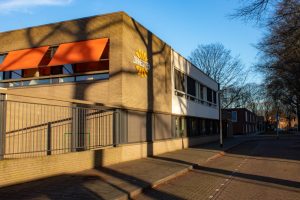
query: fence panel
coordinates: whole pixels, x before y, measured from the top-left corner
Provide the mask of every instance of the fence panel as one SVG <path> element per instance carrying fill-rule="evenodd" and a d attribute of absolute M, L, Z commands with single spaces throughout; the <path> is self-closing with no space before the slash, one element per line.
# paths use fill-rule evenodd
<path fill-rule="evenodd" d="M 12 158 L 19 158 L 59 154 L 75 151 L 81 151 L 113 145 L 114 130 L 113 119 L 115 111 L 111 110 L 105 110 L 97 108 L 91 108 L 79 106 L 62 106 L 37 103 L 21 102 L 1 99 L 0 100 L 0 118 L 3 118 L 0 128 L 2 138 L 0 141 L 0 157 L 7 159 Z"/>

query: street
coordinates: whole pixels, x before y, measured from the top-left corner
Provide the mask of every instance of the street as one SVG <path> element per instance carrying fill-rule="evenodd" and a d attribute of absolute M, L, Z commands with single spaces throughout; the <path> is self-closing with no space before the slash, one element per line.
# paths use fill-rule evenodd
<path fill-rule="evenodd" d="M 270 140 L 259 140 L 244 143 L 230 150 L 223 156 L 210 161 L 204 165 L 199 166 L 184 175 L 179 177 L 148 191 L 136 197 L 136 199 L 210 199 L 235 200 L 251 199 L 255 200 L 262 199 L 266 200 L 268 199 L 273 200 L 277 199 L 292 200 L 296 200 L 300 199 L 300 140 L 293 138 L 282 138 L 278 140 L 274 139 Z"/>

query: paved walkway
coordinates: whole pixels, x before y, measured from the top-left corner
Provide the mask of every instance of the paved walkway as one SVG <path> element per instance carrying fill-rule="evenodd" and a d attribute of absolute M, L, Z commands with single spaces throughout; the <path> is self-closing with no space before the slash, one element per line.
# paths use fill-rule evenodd
<path fill-rule="evenodd" d="M 207 199 L 230 200 L 239 200 L 243 199 L 252 200 L 296 200 L 300 199 L 300 137 L 288 137 L 277 140 L 273 137 L 265 140 L 256 140 L 242 144 L 227 151 L 225 155 L 219 158 L 195 167 L 186 174 L 178 177 L 147 191 L 139 195 L 134 199 L 143 200 L 176 200 L 189 199 L 194 200 Z"/>
<path fill-rule="evenodd" d="M 214 143 L 203 145 L 196 147 L 172 152 L 149 158 L 141 159 L 110 166 L 105 168 L 93 169 L 74 174 L 66 174 L 41 180 L 3 188 L 0 189 L 0 195 L 1 199 L 126 199 L 131 198 L 142 192 L 142 190 L 158 185 L 180 175 L 187 173 L 191 169 L 193 165 L 204 164 L 208 161 L 222 155 L 222 151 L 230 148 L 242 142 L 254 138 L 249 137 L 245 138 L 234 138 L 225 140 L 223 148 L 220 148 L 219 143 Z"/>

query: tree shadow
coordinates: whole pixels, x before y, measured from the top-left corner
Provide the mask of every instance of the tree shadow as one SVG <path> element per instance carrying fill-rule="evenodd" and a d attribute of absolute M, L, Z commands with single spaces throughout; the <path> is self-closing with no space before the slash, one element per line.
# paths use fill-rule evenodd
<path fill-rule="evenodd" d="M 63 199 L 61 200 L 70 199 L 115 199 L 119 198 L 126 199 L 131 199 L 141 192 L 152 187 L 151 183 L 141 179 L 119 171 L 114 170 L 110 168 L 105 168 L 101 167 L 91 171 L 86 171 L 75 174 L 65 174 L 20 184 L 17 185 L 0 188 L 0 195 L 2 199 L 49 199 L 54 200 Z M 156 199 L 160 196 L 160 199 L 174 199 L 179 200 L 183 199 L 175 195 L 164 192 L 154 189 L 155 193 L 147 193 L 146 196 Z"/>

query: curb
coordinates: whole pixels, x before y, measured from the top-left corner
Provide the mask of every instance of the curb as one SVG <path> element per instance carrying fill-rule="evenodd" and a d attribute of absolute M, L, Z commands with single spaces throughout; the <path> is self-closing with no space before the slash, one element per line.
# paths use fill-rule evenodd
<path fill-rule="evenodd" d="M 136 189 L 132 191 L 127 194 L 125 194 L 119 197 L 115 198 L 115 200 L 126 200 L 131 199 L 135 197 L 145 191 L 149 189 L 151 189 L 158 186 L 159 185 L 163 184 L 173 179 L 183 175 L 193 169 L 195 167 L 192 165 L 187 167 L 186 168 L 179 171 L 156 181 L 145 186 L 146 187 L 141 187 Z"/>

